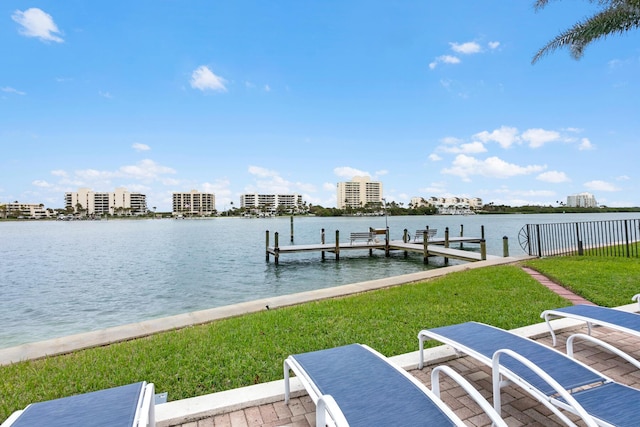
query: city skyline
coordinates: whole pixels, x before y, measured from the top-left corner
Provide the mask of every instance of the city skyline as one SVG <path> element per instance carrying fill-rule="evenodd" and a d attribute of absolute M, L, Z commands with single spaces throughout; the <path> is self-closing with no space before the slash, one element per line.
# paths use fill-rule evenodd
<path fill-rule="evenodd" d="M 384 183 L 384 199 L 408 205 L 412 197 L 479 197 L 486 203 L 511 205 L 556 205 L 571 195 L 589 191 L 601 205 L 616 207 L 640 206 L 640 193 L 635 190 L 639 106 L 637 72 L 640 67 L 639 35 L 634 32 L 594 43 L 578 62 L 562 49 L 530 65 L 536 51 L 563 30 L 591 13 L 598 4 L 557 2 L 536 13 L 531 0 L 497 5 L 489 1 L 428 4 L 421 2 L 287 2 L 270 4 L 254 1 L 215 4 L 205 1 L 157 3 L 152 1 L 99 3 L 7 0 L 0 8 L 0 41 L 5 63 L 0 72 L 0 203 L 41 203 L 54 208 L 64 206 L 64 194 L 84 187 L 107 192 L 119 187 L 147 195 L 147 205 L 171 211 L 172 193 L 196 190 L 216 194 L 216 209 L 227 210 L 246 193 L 300 194 L 310 204 L 337 207 L 336 184 L 361 175 Z"/>

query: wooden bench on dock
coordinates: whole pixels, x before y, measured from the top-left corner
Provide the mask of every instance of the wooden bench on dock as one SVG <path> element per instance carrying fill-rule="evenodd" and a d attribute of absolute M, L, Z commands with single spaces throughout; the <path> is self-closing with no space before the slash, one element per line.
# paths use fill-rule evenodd
<path fill-rule="evenodd" d="M 354 241 L 359 240 L 366 240 L 368 244 L 369 243 L 374 241 L 376 234 L 375 232 L 354 232 L 350 233 L 350 244 L 353 244 Z"/>
<path fill-rule="evenodd" d="M 427 238 L 430 239 L 434 237 L 437 233 L 437 229 L 433 229 L 429 228 L 430 229 L 426 229 L 416 230 L 416 231 L 414 235 L 414 242 L 421 241 L 423 241 L 425 231 L 426 233 L 427 231 Z"/>

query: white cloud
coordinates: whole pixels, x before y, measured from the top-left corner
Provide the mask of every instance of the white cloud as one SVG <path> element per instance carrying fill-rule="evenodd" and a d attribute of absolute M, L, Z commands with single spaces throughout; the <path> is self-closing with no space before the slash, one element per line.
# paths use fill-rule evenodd
<path fill-rule="evenodd" d="M 354 168 L 348 167 L 337 167 L 333 169 L 335 175 L 341 178 L 351 179 L 355 176 L 372 176 L 368 172 L 362 171 Z"/>
<path fill-rule="evenodd" d="M 323 190 L 328 191 L 335 191 L 336 189 L 336 184 L 334 183 L 325 182 L 322 186 Z"/>
<path fill-rule="evenodd" d="M 247 191 L 252 192 L 258 191 L 259 192 L 277 193 L 284 194 L 289 193 L 316 192 L 316 189 L 314 185 L 298 182 L 291 182 L 281 177 L 279 172 L 256 166 L 249 166 L 249 173 L 256 176 L 258 179 L 255 184 L 255 186 L 250 186 L 246 187 Z"/>
<path fill-rule="evenodd" d="M 454 160 L 451 168 L 447 168 L 443 169 L 442 173 L 458 176 L 467 182 L 471 176 L 476 175 L 492 178 L 498 178 L 502 179 L 520 175 L 526 175 L 544 170 L 545 166 L 536 165 L 524 166 L 508 163 L 501 159 L 495 156 L 482 160 L 463 154 L 459 154 Z"/>
<path fill-rule="evenodd" d="M 223 78 L 214 74 L 208 67 L 203 65 L 194 70 L 192 74 L 190 84 L 192 88 L 202 90 L 200 91 L 211 90 L 221 92 L 227 92 L 226 84 L 226 80 Z"/>
<path fill-rule="evenodd" d="M 524 141 L 528 141 L 531 148 L 538 148 L 542 146 L 546 143 L 556 141 L 560 139 L 560 134 L 555 131 L 550 131 L 537 128 L 539 129 L 529 129 L 522 133 L 521 137 Z"/>
<path fill-rule="evenodd" d="M 492 41 L 494 42 L 489 42 L 488 45 L 491 50 L 495 50 L 496 49 L 500 46 L 500 42 L 496 41 Z"/>
<path fill-rule="evenodd" d="M 54 185 L 45 181 L 41 180 L 36 180 L 32 182 L 33 185 L 42 188 L 50 188 L 54 186 Z"/>
<path fill-rule="evenodd" d="M 151 150 L 151 147 L 145 144 L 139 143 L 134 143 L 132 146 L 133 149 L 138 152 L 147 151 Z"/>
<path fill-rule="evenodd" d="M 434 153 L 428 156 L 429 160 L 436 162 L 437 161 L 441 161 L 442 159 L 443 158 Z"/>
<path fill-rule="evenodd" d="M 595 149 L 595 147 L 590 141 L 588 138 L 582 138 L 580 143 L 579 145 L 579 149 L 580 151 L 591 150 Z"/>
<path fill-rule="evenodd" d="M 54 170 L 50 172 L 52 173 L 51 174 L 55 176 L 63 177 L 67 177 L 68 175 L 66 171 L 62 170 Z"/>
<path fill-rule="evenodd" d="M 468 42 L 460 44 L 453 42 L 449 42 L 450 45 L 453 51 L 458 53 L 465 54 L 473 54 L 477 53 L 482 52 L 482 48 L 478 43 L 474 42 Z"/>
<path fill-rule="evenodd" d="M 441 150 L 449 153 L 464 154 L 476 154 L 488 151 L 487 150 L 482 142 L 474 142 L 461 144 L 458 146 L 445 146 Z"/>
<path fill-rule="evenodd" d="M 548 171 L 538 175 L 537 179 L 544 182 L 555 183 L 559 183 L 571 181 L 568 177 L 564 172 L 552 171 Z"/>
<path fill-rule="evenodd" d="M 99 91 L 99 95 L 107 99 L 113 99 L 113 96 L 108 92 Z"/>
<path fill-rule="evenodd" d="M 268 169 L 256 166 L 249 166 L 248 172 L 253 175 L 264 178 L 267 177 L 271 177 L 278 176 L 278 172 L 269 170 Z"/>
<path fill-rule="evenodd" d="M 588 189 L 593 191 L 614 192 L 619 191 L 621 189 L 612 184 L 601 180 L 594 180 L 585 183 L 584 186 Z"/>
<path fill-rule="evenodd" d="M 164 174 L 174 174 L 177 172 L 172 168 L 163 166 L 158 164 L 152 160 L 146 159 L 139 162 L 136 165 L 124 166 L 119 169 L 119 173 L 123 174 L 128 177 L 145 180 L 153 180 Z"/>
<path fill-rule="evenodd" d="M 271 90 L 270 86 L 269 85 L 265 85 L 264 87 L 264 91 L 266 92 L 270 92 Z"/>
<path fill-rule="evenodd" d="M 389 174 L 388 170 L 378 170 L 380 171 L 376 171 L 375 174 L 376 177 L 379 177 L 384 176 Z"/>
<path fill-rule="evenodd" d="M 627 181 L 631 179 L 630 177 L 626 175 L 621 175 L 623 176 L 618 176 L 616 179 L 616 180 L 621 181 Z"/>
<path fill-rule="evenodd" d="M 38 8 L 31 8 L 24 11 L 16 10 L 12 15 L 12 19 L 22 27 L 19 31 L 21 34 L 27 37 L 34 37 L 39 39 L 42 41 L 51 41 L 61 43 L 65 41 L 57 34 L 61 34 L 51 15 Z"/>
<path fill-rule="evenodd" d="M 439 63 L 452 64 L 457 64 L 461 62 L 461 61 L 458 57 L 450 55 L 442 55 L 438 57 L 428 65 L 430 69 L 435 69 L 436 67 Z"/>
<path fill-rule="evenodd" d="M 498 142 L 499 145 L 504 148 L 508 148 L 515 143 L 520 142 L 517 128 L 503 126 L 499 129 L 497 129 L 490 133 L 487 131 L 483 131 L 472 136 L 478 139 L 483 142 Z"/>
<path fill-rule="evenodd" d="M 26 95 L 26 93 L 18 90 L 11 87 L 2 87 L 4 88 L 0 88 L 1 91 L 7 93 L 11 93 L 19 95 Z"/>

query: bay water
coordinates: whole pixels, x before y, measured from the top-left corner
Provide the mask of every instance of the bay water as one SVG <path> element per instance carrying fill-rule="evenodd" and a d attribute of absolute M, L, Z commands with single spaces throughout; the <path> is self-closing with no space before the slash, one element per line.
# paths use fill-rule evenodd
<path fill-rule="evenodd" d="M 267 218 L 220 218 L 209 219 L 157 219 L 82 221 L 0 221 L 0 348 L 140 321 L 253 300 L 405 274 L 443 266 L 442 258 L 433 258 L 424 266 L 421 254 L 411 254 L 406 258 L 399 252 L 386 259 L 382 250 L 369 257 L 368 251 L 343 251 L 338 262 L 330 252 L 322 263 L 319 251 L 281 255 L 279 266 L 265 260 L 265 242 L 268 229 L 272 246 L 277 231 L 280 246 L 291 244 L 291 221 L 289 217 Z M 510 256 L 525 255 L 518 242 L 518 233 L 525 224 L 532 224 L 638 218 L 638 214 L 588 214 L 352 217 L 295 217 L 293 221 L 293 244 L 319 244 L 323 228 L 327 244 L 335 241 L 335 231 L 339 229 L 341 242 L 348 242 L 349 232 L 389 227 L 391 238 L 401 240 L 405 227 L 411 234 L 426 227 L 438 229 L 437 237 L 443 237 L 445 228 L 449 228 L 451 236 L 479 236 L 483 225 L 488 254 L 503 256 L 503 236 L 508 238 Z"/>

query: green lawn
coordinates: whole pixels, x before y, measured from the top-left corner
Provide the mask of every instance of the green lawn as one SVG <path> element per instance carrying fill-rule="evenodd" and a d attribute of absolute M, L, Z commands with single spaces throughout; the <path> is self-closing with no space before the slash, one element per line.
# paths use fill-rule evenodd
<path fill-rule="evenodd" d="M 351 296 L 256 313 L 156 335 L 146 338 L 34 361 L 23 362 L 0 368 L 0 420 L 30 403 L 144 380 L 155 383 L 157 391 L 167 391 L 171 401 L 282 378 L 282 362 L 288 355 L 356 342 L 367 344 L 388 356 L 418 350 L 417 334 L 420 329 L 474 320 L 509 329 L 540 322 L 539 313 L 545 309 L 564 306 L 569 303 L 539 284 L 517 266 L 500 266 L 463 271 L 422 283 L 412 284 Z M 555 258 L 527 262 L 532 267 L 545 272 L 595 302 L 618 305 L 630 303 L 632 285 L 640 276 L 639 262 L 625 259 L 605 259 L 584 258 L 580 260 Z M 598 300 L 600 294 L 610 298 Z"/>

